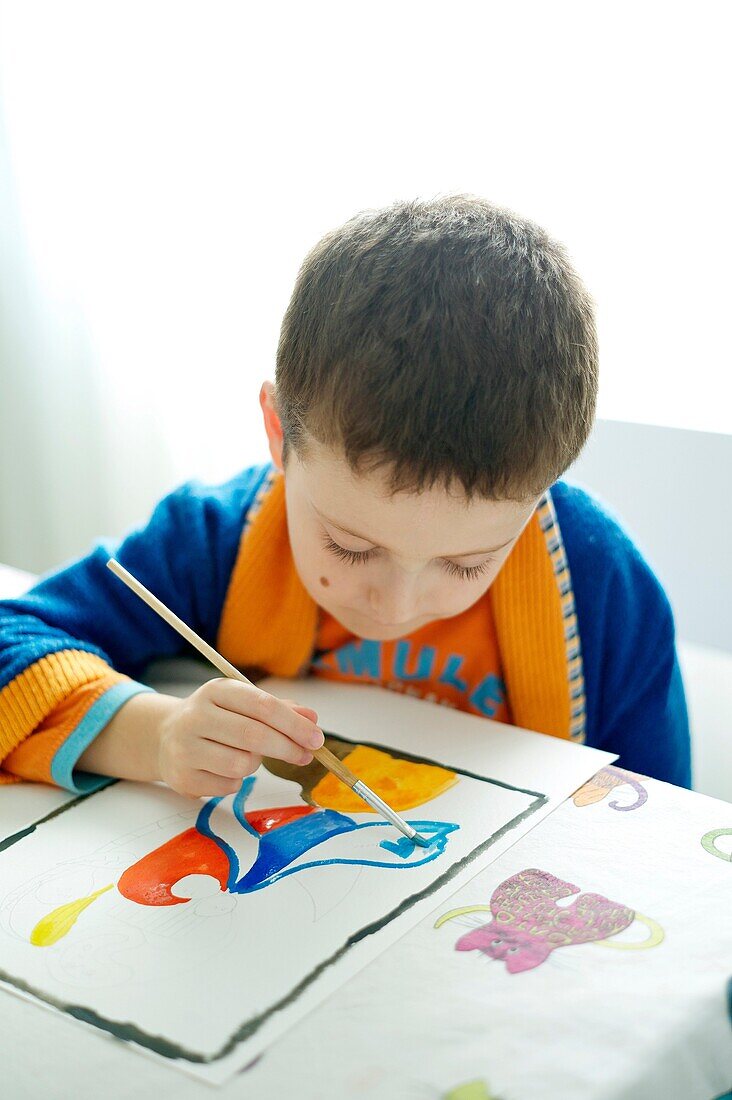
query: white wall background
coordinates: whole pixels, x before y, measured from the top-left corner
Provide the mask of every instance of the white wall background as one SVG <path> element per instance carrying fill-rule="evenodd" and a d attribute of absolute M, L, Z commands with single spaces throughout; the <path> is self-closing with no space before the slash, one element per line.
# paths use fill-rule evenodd
<path fill-rule="evenodd" d="M 564 241 L 598 303 L 602 356 L 601 416 L 721 432 L 731 431 L 732 411 L 720 394 L 729 344 L 726 328 L 729 251 L 725 4 L 575 3 L 398 2 L 278 4 L 139 2 L 0 0 L 0 295 L 0 560 L 38 571 L 82 550 L 93 537 L 141 519 L 161 492 L 192 475 L 216 480 L 265 455 L 255 399 L 261 379 L 271 376 L 279 323 L 302 255 L 324 231 L 363 207 L 451 190 L 476 191 L 534 218 Z"/>
<path fill-rule="evenodd" d="M 564 477 L 596 493 L 619 517 L 665 587 L 674 610 L 678 633 L 687 641 L 732 652 L 732 511 L 726 501 L 732 465 L 732 436 L 654 426 L 599 420 L 579 460 L 570 469 Z"/>

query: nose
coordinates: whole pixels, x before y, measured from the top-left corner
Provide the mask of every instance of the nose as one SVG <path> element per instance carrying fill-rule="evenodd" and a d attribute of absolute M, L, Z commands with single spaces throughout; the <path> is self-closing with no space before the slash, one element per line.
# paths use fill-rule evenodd
<path fill-rule="evenodd" d="M 369 594 L 369 601 L 372 612 L 383 624 L 397 624 L 406 622 L 418 616 L 419 578 L 415 575 L 402 570 L 396 570 L 394 574 L 377 587 L 371 587 Z"/>

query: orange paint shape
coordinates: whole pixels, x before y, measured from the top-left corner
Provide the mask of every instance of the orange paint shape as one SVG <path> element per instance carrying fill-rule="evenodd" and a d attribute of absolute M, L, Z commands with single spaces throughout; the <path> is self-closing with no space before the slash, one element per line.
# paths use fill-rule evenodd
<path fill-rule="evenodd" d="M 393 757 L 386 752 L 359 744 L 342 762 L 361 780 L 398 812 L 411 809 L 435 798 L 457 782 L 457 775 L 453 771 L 434 765 L 429 765 Z M 313 789 L 312 798 L 319 806 L 345 812 L 376 812 L 369 807 L 343 783 L 329 772 Z"/>
<path fill-rule="evenodd" d="M 210 875 L 218 880 L 222 890 L 226 890 L 229 873 L 229 862 L 224 852 L 214 841 L 200 833 L 196 828 L 190 828 L 151 852 L 125 870 L 117 884 L 118 890 L 125 898 L 139 904 L 157 906 L 180 904 L 191 900 L 173 895 L 171 889 L 180 879 L 193 874 Z"/>

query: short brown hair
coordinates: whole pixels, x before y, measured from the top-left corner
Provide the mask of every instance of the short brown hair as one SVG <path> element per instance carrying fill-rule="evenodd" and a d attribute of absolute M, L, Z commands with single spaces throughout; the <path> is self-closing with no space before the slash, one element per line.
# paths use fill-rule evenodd
<path fill-rule="evenodd" d="M 572 267 L 565 250 L 538 225 L 476 195 L 458 194 L 428 200 L 400 201 L 382 209 L 367 209 L 325 235 L 304 258 L 282 325 L 276 362 L 276 401 L 285 436 L 285 456 L 291 446 L 304 457 L 308 435 L 340 450 L 355 473 L 388 466 L 392 491 L 417 491 L 437 483 L 449 487 L 457 480 L 469 498 L 520 499 L 540 494 L 564 472 L 581 451 L 593 423 L 597 390 L 597 340 L 592 299 Z"/>

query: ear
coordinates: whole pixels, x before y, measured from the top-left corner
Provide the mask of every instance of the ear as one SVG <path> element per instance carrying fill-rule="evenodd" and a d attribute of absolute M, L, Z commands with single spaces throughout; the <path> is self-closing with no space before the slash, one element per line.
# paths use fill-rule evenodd
<path fill-rule="evenodd" d="M 281 471 L 283 470 L 282 454 L 283 442 L 283 433 L 281 423 L 276 410 L 275 395 L 275 389 L 273 383 L 265 380 L 260 390 L 259 399 L 263 414 L 265 431 L 267 435 L 271 457 L 276 467 Z"/>

